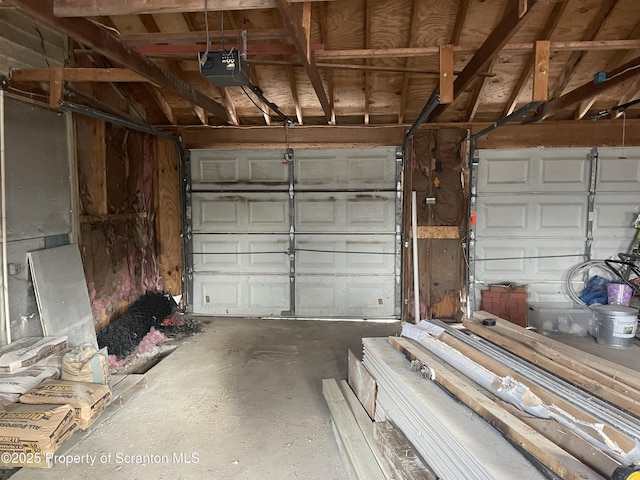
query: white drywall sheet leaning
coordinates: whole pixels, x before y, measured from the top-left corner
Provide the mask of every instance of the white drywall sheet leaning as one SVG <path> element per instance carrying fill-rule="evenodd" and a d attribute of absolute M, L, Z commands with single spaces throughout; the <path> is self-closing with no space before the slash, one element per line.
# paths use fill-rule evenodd
<path fill-rule="evenodd" d="M 46 336 L 67 336 L 69 346 L 77 346 L 83 344 L 93 345 L 97 350 L 97 342 L 86 282 L 80 253 L 77 245 L 73 244 L 39 251 L 29 252 L 28 257 L 44 334 Z"/>

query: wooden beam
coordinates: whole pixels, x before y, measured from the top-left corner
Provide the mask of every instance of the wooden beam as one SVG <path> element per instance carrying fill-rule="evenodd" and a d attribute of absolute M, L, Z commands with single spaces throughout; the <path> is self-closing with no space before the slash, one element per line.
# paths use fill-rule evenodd
<path fill-rule="evenodd" d="M 408 100 L 409 85 L 410 77 L 407 73 L 412 62 L 411 57 L 407 57 L 405 61 L 405 68 L 403 71 L 403 78 L 398 117 L 398 123 L 403 124 Z M 418 23 L 417 16 L 418 7 L 420 4 L 420 0 L 412 0 L 411 11 L 407 13 L 410 15 L 409 21 L 410 25 L 409 30 L 408 49 L 414 43 L 417 32 Z"/>
<path fill-rule="evenodd" d="M 299 100 L 297 88 L 297 84 L 294 71 L 292 67 L 286 67 L 287 77 L 288 75 L 289 84 L 296 114 L 297 121 L 299 125 L 303 125 L 303 118 L 301 106 Z"/>
<path fill-rule="evenodd" d="M 63 81 L 78 82 L 149 82 L 149 79 L 127 68 L 58 68 L 62 73 Z M 48 68 L 41 68 L 37 69 L 17 69 L 11 70 L 10 75 L 11 80 L 22 82 L 40 82 L 49 80 L 52 69 Z"/>
<path fill-rule="evenodd" d="M 281 15 L 286 29 L 287 29 L 292 37 L 298 53 L 317 96 L 327 120 L 331 122 L 332 112 L 331 105 L 327 97 L 320 74 L 316 66 L 313 56 L 309 58 L 306 57 L 307 46 L 306 35 L 303 29 L 301 16 L 296 10 L 291 8 L 287 0 L 273 0 Z"/>
<path fill-rule="evenodd" d="M 533 79 L 533 90 L 532 101 L 546 101 L 548 98 L 548 84 L 549 74 L 550 52 L 550 42 L 545 40 L 536 42 L 534 74 Z"/>
<path fill-rule="evenodd" d="M 308 61 L 312 60 L 311 59 L 311 21 L 312 5 L 309 1 L 302 3 L 302 16 L 301 14 L 302 22 L 302 27 L 305 33 L 305 37 L 306 49 L 305 54 Z"/>
<path fill-rule="evenodd" d="M 124 42 L 138 45 L 151 44 L 206 43 L 206 31 L 191 31 L 189 32 L 173 32 L 169 33 L 161 32 L 137 33 L 130 33 L 124 32 L 120 34 L 119 38 Z M 280 40 L 289 38 L 288 32 L 283 28 L 274 28 L 270 29 L 266 29 L 246 30 L 248 41 Z M 209 38 L 212 43 L 218 43 L 227 42 L 231 39 L 239 38 L 241 34 L 241 30 L 225 30 L 223 38 L 222 32 L 216 31 L 210 32 Z"/>
<path fill-rule="evenodd" d="M 454 83 L 454 98 L 465 90 L 468 85 L 477 77 L 478 73 L 484 69 L 495 57 L 531 15 L 536 11 L 538 6 L 543 3 L 538 0 L 528 0 L 528 7 L 526 12 L 521 17 L 517 3 L 511 2 L 504 15 L 497 25 L 466 65 L 461 73 L 457 77 Z M 441 115 L 447 108 L 449 104 L 439 104 L 433 110 L 426 121 L 431 121 Z M 436 93 L 440 93 L 436 89 L 431 96 L 432 98 Z"/>
<path fill-rule="evenodd" d="M 595 102 L 598 96 L 594 96 L 593 98 L 580 102 L 575 112 L 574 119 L 578 120 L 582 120 L 591 108 Z"/>
<path fill-rule="evenodd" d="M 147 78 L 151 81 L 173 92 L 191 102 L 204 108 L 208 111 L 226 122 L 228 118 L 226 109 L 185 82 L 161 68 L 148 58 L 134 51 L 109 32 L 88 20 L 82 19 L 58 18 L 54 16 L 52 0 L 42 0 L 36 3 L 26 0 L 10 0 L 11 4 L 41 23 L 70 36 L 85 45 L 114 62 L 129 68 Z"/>
<path fill-rule="evenodd" d="M 485 76 L 476 80 L 477 84 L 473 92 L 472 98 L 467 111 L 466 120 L 469 122 L 473 122 L 476 114 L 480 105 L 480 98 L 487 79 L 487 77 Z M 497 56 L 491 63 L 488 68 L 488 71 L 492 71 L 494 65 L 497 59 Z"/>
<path fill-rule="evenodd" d="M 64 86 L 63 69 L 60 67 L 57 67 L 49 69 L 49 107 L 53 109 L 58 109 L 60 104 L 64 98 Z"/>
<path fill-rule="evenodd" d="M 440 81 L 439 85 L 440 101 L 441 104 L 445 104 L 452 103 L 454 99 L 454 77 L 453 72 L 454 66 L 453 45 L 440 45 Z"/>
<path fill-rule="evenodd" d="M 587 52 L 581 51 L 575 51 L 564 65 L 561 71 L 560 77 L 553 90 L 551 98 L 559 97 L 563 94 L 578 66 Z M 618 0 L 601 0 L 600 8 L 585 33 L 583 39 L 587 41 L 594 40 L 601 31 L 607 19 L 611 14 Z"/>
<path fill-rule="evenodd" d="M 440 47 L 410 47 L 408 48 L 379 48 L 375 49 L 321 50 L 314 51 L 314 57 L 318 59 L 327 60 L 377 58 L 395 58 L 422 57 L 439 55 Z M 559 41 L 551 42 L 549 49 L 553 52 L 578 51 L 586 51 L 637 50 L 640 46 L 640 40 L 595 40 L 591 41 Z M 535 51 L 535 43 L 508 43 L 498 50 L 499 53 L 520 54 L 527 54 Z M 453 45 L 454 54 L 465 55 L 475 55 L 479 50 L 472 47 Z"/>
<path fill-rule="evenodd" d="M 535 60 L 534 56 L 530 56 L 527 61 L 514 87 L 511 92 L 502 115 L 504 117 L 510 115 L 514 111 L 517 104 L 517 100 L 529 80 L 534 68 Z M 555 30 L 569 2 L 563 1 L 555 4 L 544 25 L 538 36 L 542 40 L 550 40 L 551 36 Z"/>
<path fill-rule="evenodd" d="M 371 420 L 375 419 L 375 410 L 377 385 L 375 380 L 371 374 L 350 349 L 348 351 L 348 383 Z"/>
<path fill-rule="evenodd" d="M 131 47 L 141 54 L 154 57 L 192 56 L 195 61 L 197 54 L 205 50 L 205 46 L 197 44 L 180 45 L 150 44 L 139 45 L 131 44 Z M 256 55 L 290 55 L 298 53 L 294 45 L 280 44 L 249 44 L 247 47 L 247 54 Z M 312 44 L 308 47 L 313 51 L 323 50 L 324 46 L 320 44 Z M 209 51 L 217 51 L 223 49 L 223 45 L 212 44 Z"/>
<path fill-rule="evenodd" d="M 228 88 L 222 87 L 220 89 L 223 95 L 224 100 L 224 104 L 229 114 L 232 125 L 236 126 L 240 125 L 240 124 L 236 109 L 230 94 Z"/>
<path fill-rule="evenodd" d="M 107 1 L 83 0 L 54 0 L 54 14 L 59 17 L 80 17 L 121 15 L 199 12 L 204 12 L 204 2 L 200 0 L 185 0 L 178 2 L 171 0 L 156 0 L 152 2 L 145 0 L 111 0 Z M 208 11 L 246 10 L 253 9 L 269 9 L 275 7 L 275 0 L 217 0 L 214 2 L 210 2 L 207 7 Z M 293 3 L 313 1 L 332 1 L 330 0 L 289 0 L 289 3 Z"/>
<path fill-rule="evenodd" d="M 542 123 L 525 125 L 511 124 L 504 125 L 479 139 L 477 144 L 478 148 L 487 149 L 511 149 L 520 148 L 555 147 L 559 148 L 621 146 L 621 121 L 601 119 L 596 122 L 590 120 L 565 122 L 546 121 Z M 640 120 L 626 119 L 627 127 L 625 142 L 626 145 L 640 146 Z M 472 133 L 480 131 L 481 127 L 472 126 Z"/>
<path fill-rule="evenodd" d="M 197 105 L 193 105 L 193 110 L 196 115 L 203 126 L 204 125 L 208 125 L 208 122 L 205 110 Z"/>
<path fill-rule="evenodd" d="M 303 147 L 326 146 L 327 148 L 341 146 L 376 146 L 403 145 L 406 126 L 395 125 L 391 127 L 362 126 L 358 127 L 346 126 L 302 126 L 288 129 L 288 141 L 292 146 Z M 287 142 L 286 133 L 282 126 L 272 128 L 266 127 L 255 127 L 248 131 L 242 128 L 229 127 L 224 129 L 218 128 L 179 128 L 178 133 L 184 138 L 185 148 L 254 148 L 280 148 Z"/>
<path fill-rule="evenodd" d="M 463 31 L 464 25 L 467 15 L 470 0 L 460 0 L 457 13 L 453 31 L 452 34 L 450 43 L 456 46 L 459 42 Z"/>
<path fill-rule="evenodd" d="M 543 107 L 532 119 L 532 121 L 541 121 L 567 108 L 571 107 L 580 102 L 594 97 L 629 80 L 634 79 L 640 74 L 640 57 L 637 57 L 621 66 L 607 73 L 607 80 L 601 83 L 597 84 L 591 81 L 558 98 L 553 99 L 546 103 Z"/>
<path fill-rule="evenodd" d="M 382 422 L 375 422 L 373 426 L 374 438 L 377 446 L 393 474 L 393 478 L 405 480 L 437 480 L 438 478 L 432 471 L 428 470 L 416 452 L 414 447 L 405 437 L 400 430 L 394 427 L 392 423 L 388 421 Z"/>
<path fill-rule="evenodd" d="M 331 118 L 329 122 L 330 125 L 335 125 L 336 123 L 335 103 L 334 98 L 334 86 L 333 75 L 331 71 L 325 73 L 325 77 L 327 82 L 327 92 L 331 109 Z M 327 17 L 325 5 L 322 1 L 319 5 L 320 14 L 319 19 L 321 37 L 324 45 L 327 41 L 327 30 L 326 25 Z"/>
<path fill-rule="evenodd" d="M 177 123 L 175 115 L 172 108 L 164 97 L 160 92 L 154 85 L 147 85 L 147 89 L 151 95 L 154 99 L 159 108 L 160 108 L 170 124 L 174 125 Z"/>

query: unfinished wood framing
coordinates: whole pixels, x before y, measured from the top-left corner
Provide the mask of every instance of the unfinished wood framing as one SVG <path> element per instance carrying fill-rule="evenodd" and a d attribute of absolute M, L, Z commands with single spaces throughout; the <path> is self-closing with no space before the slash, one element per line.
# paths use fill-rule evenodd
<path fill-rule="evenodd" d="M 539 41 L 536 42 L 533 84 L 533 90 L 532 101 L 546 101 L 548 97 L 549 64 L 550 60 L 550 41 Z"/>
<path fill-rule="evenodd" d="M 453 102 L 454 98 L 454 77 L 453 72 L 454 68 L 453 45 L 442 45 L 440 48 L 440 87 L 439 85 L 440 101 L 441 104 L 447 104 Z"/>
<path fill-rule="evenodd" d="M 155 163 L 154 168 L 156 176 L 156 196 L 155 200 L 156 212 L 156 231 L 158 246 L 158 258 L 160 274 L 164 282 L 165 290 L 175 296 L 183 293 L 183 284 L 182 277 L 183 271 L 181 241 L 181 214 L 179 165 L 180 159 L 175 146 L 171 141 L 159 138 L 155 139 Z"/>

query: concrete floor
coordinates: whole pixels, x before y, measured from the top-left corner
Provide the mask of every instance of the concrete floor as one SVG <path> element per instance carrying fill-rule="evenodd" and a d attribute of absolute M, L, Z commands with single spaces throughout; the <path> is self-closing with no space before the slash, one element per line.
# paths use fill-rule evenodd
<path fill-rule="evenodd" d="M 391 335 L 400 332 L 399 324 L 348 322 L 224 319 L 207 320 L 203 332 L 184 341 L 179 348 L 148 372 L 149 388 L 107 420 L 69 453 L 78 456 L 70 465 L 59 464 L 49 470 L 22 469 L 12 476 L 12 480 L 109 478 L 130 480 L 185 479 L 230 480 L 237 479 L 281 480 L 288 479 L 343 480 L 347 478 L 332 433 L 328 410 L 321 392 L 321 378 L 347 378 L 347 348 L 361 354 L 361 337 Z"/>

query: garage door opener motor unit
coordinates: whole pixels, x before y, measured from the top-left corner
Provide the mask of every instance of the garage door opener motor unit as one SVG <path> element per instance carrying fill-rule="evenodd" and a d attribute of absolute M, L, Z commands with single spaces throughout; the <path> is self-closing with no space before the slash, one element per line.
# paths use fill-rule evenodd
<path fill-rule="evenodd" d="M 250 79 L 249 66 L 244 57 L 236 48 L 229 51 L 225 50 L 210 52 L 203 52 L 199 53 L 200 73 L 213 85 L 217 87 L 246 86 L 250 86 Z"/>

